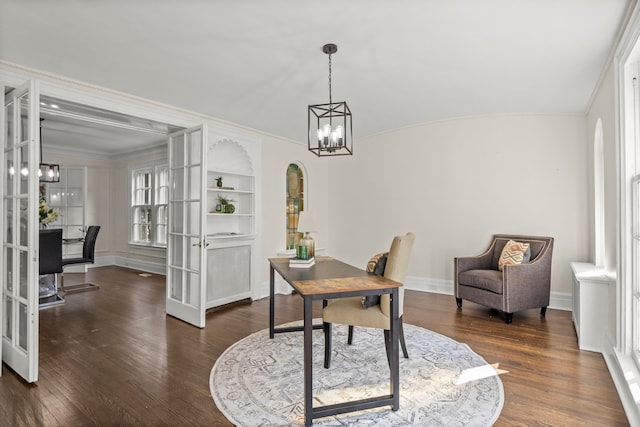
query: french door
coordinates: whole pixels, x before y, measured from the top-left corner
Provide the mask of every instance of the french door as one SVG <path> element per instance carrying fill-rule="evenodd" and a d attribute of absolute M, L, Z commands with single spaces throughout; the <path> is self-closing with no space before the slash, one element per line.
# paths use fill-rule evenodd
<path fill-rule="evenodd" d="M 206 265 L 205 258 L 206 254 L 204 233 L 205 211 L 202 201 L 205 200 L 205 169 L 203 159 L 206 137 L 206 124 L 171 134 L 169 141 L 169 222 L 167 252 L 166 297 L 166 313 L 201 328 L 205 326 L 206 294 Z"/>
<path fill-rule="evenodd" d="M 39 229 L 37 216 L 38 204 L 38 172 L 39 153 L 36 148 L 39 138 L 39 103 L 38 82 L 30 81 L 6 94 L 3 106 L 3 148 L 0 161 L 0 172 L 3 178 L 0 223 L 2 238 L 2 260 L 0 264 L 0 276 L 2 280 L 0 315 L 2 322 L 2 360 L 28 382 L 35 382 L 38 378 L 38 245 Z"/>

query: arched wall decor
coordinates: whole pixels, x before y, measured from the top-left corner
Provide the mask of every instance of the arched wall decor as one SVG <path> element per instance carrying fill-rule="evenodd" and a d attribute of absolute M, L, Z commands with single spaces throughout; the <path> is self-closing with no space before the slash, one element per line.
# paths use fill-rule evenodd
<path fill-rule="evenodd" d="M 305 173 L 302 166 L 296 163 L 290 163 L 287 168 L 286 173 L 286 203 L 285 207 L 286 223 L 286 250 L 295 249 L 298 243 L 300 235 L 297 231 L 299 212 L 304 210 L 305 206 Z"/>

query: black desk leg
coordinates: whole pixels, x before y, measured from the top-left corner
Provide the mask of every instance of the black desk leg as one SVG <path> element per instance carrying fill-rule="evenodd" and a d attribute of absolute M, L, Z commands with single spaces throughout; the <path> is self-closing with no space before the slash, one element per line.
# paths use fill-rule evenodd
<path fill-rule="evenodd" d="M 309 297 L 303 297 L 304 303 L 304 400 L 305 426 L 308 427 L 312 425 L 313 414 L 312 397 L 313 392 L 312 385 L 312 337 L 313 326 L 312 323 L 312 299 Z"/>
<path fill-rule="evenodd" d="M 274 299 L 275 294 L 274 287 L 275 286 L 274 281 L 275 277 L 274 276 L 274 267 L 270 264 L 270 297 L 269 302 L 270 306 L 269 307 L 269 335 L 270 339 L 274 339 L 274 316 L 275 312 L 274 307 L 275 302 Z"/>
<path fill-rule="evenodd" d="M 391 352 L 390 367 L 390 377 L 391 388 L 390 393 L 393 397 L 393 401 L 392 410 L 396 412 L 399 408 L 399 327 L 399 304 L 398 289 L 394 288 L 391 295 L 390 320 L 391 318 L 390 333 L 390 348 Z"/>

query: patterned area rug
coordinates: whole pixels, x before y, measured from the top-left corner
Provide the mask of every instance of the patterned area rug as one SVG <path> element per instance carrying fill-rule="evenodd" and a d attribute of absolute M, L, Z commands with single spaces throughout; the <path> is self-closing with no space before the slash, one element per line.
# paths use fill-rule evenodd
<path fill-rule="evenodd" d="M 461 372 L 467 369 L 486 365 L 486 361 L 467 346 L 444 336 L 416 326 L 405 324 L 405 337 L 410 359 L 400 358 L 400 409 L 394 413 L 389 406 L 314 420 L 313 426 L 490 426 L 497 420 L 504 402 L 502 381 L 495 375 L 457 385 Z M 210 374 L 210 388 L 215 404 L 226 417 L 237 426 L 291 426 L 304 425 L 303 388 L 303 332 L 277 334 L 271 341 L 266 329 L 244 338 L 227 349 L 216 362 Z M 314 406 L 324 405 L 385 394 L 389 394 L 389 374 L 382 330 L 355 327 L 353 345 L 346 345 L 347 326 L 334 325 L 332 366 L 328 370 L 323 368 L 324 337 L 321 330 L 313 330 L 313 374 Z"/>

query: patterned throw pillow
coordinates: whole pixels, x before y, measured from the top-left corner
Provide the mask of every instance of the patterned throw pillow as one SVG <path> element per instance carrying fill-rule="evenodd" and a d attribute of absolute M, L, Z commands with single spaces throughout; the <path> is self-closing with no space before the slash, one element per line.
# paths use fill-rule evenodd
<path fill-rule="evenodd" d="M 375 275 L 383 275 L 388 255 L 388 252 L 384 253 L 379 253 L 375 255 L 371 258 L 367 264 L 366 271 Z"/>
<path fill-rule="evenodd" d="M 530 256 L 530 247 L 529 243 L 518 242 L 511 240 L 509 240 L 504 247 L 498 262 L 498 268 L 501 272 L 505 265 L 516 265 L 529 262 Z"/>
<path fill-rule="evenodd" d="M 372 257 L 367 264 L 366 271 L 375 275 L 383 275 L 385 269 L 388 256 L 388 252 L 376 254 Z M 380 295 L 373 295 L 371 296 L 363 296 L 361 299 L 363 308 L 366 309 L 372 306 L 378 305 L 380 302 Z"/>

